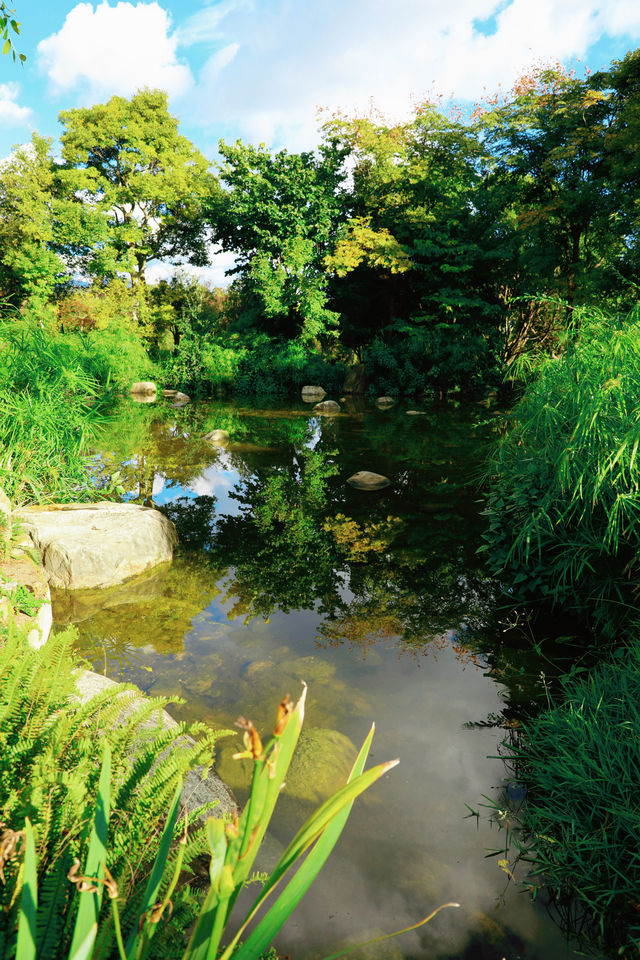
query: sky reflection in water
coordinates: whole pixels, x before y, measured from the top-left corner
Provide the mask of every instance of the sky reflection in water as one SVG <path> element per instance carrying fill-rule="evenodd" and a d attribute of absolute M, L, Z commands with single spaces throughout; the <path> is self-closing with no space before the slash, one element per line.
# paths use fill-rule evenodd
<path fill-rule="evenodd" d="M 163 506 L 176 523 L 185 548 L 170 567 L 111 590 L 55 597 L 54 614 L 60 622 L 77 621 L 82 648 L 98 669 L 134 682 L 154 694 L 182 696 L 187 703 L 173 708 L 174 715 L 229 727 L 241 712 L 267 731 L 283 693 L 298 694 L 303 680 L 309 683 L 307 726 L 310 752 L 317 748 L 314 730 L 330 730 L 330 754 L 317 771 L 303 765 L 291 779 L 274 822 L 271 857 L 339 777 L 375 719 L 373 762 L 399 756 L 401 763 L 356 804 L 346 830 L 324 871 L 277 941 L 280 950 L 300 960 L 322 955 L 350 936 L 360 940 L 414 923 L 446 899 L 460 901 L 461 910 L 443 912 L 426 928 L 356 956 L 429 960 L 527 958 L 550 960 L 570 955 L 554 926 L 485 854 L 504 840 L 486 818 L 466 817 L 488 796 L 497 798 L 504 768 L 494 756 L 503 731 L 471 724 L 500 713 L 511 694 L 490 678 L 482 647 L 492 592 L 475 554 L 482 528 L 472 481 L 478 472 L 482 441 L 491 428 L 472 426 L 487 416 L 483 408 L 441 410 L 420 418 L 407 416 L 399 406 L 385 413 L 353 400 L 347 416 L 318 419 L 300 404 L 293 409 L 200 403 L 183 408 L 130 406 L 102 443 L 102 472 L 121 468 L 126 498 Z M 389 475 L 393 485 L 381 494 L 357 493 L 344 480 L 359 468 Z M 244 800 L 247 772 L 229 757 L 236 747 L 230 742 L 220 749 L 219 771 Z M 228 447 L 213 449 L 200 439 L 213 428 L 229 430 Z"/>

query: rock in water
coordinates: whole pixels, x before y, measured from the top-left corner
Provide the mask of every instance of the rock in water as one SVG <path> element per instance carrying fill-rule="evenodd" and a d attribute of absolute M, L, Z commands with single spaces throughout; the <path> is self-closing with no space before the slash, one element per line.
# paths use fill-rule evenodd
<path fill-rule="evenodd" d="M 226 444 L 229 440 L 229 435 L 227 431 L 222 429 L 217 429 L 209 432 L 203 439 L 215 446 L 221 446 Z"/>
<path fill-rule="evenodd" d="M 379 407 L 389 407 L 395 404 L 395 400 L 391 397 L 387 396 L 383 396 L 378 398 L 376 402 Z"/>
<path fill-rule="evenodd" d="M 157 388 L 155 383 L 150 381 L 134 382 L 130 388 L 130 392 L 135 395 L 149 395 L 157 393 Z"/>
<path fill-rule="evenodd" d="M 426 415 L 426 412 L 424 411 L 415 410 L 411 409 L 406 411 L 407 416 L 408 415 L 417 416 L 421 416 Z"/>
<path fill-rule="evenodd" d="M 19 518 L 22 528 L 42 554 L 43 564 L 51 586 L 60 589 L 74 589 L 112 586 L 161 563 L 171 561 L 174 548 L 179 540 L 174 526 L 160 511 L 135 504 L 126 504 L 104 501 L 92 504 L 72 504 L 49 507 L 30 507 L 20 511 Z"/>
<path fill-rule="evenodd" d="M 366 392 L 367 385 L 367 381 L 364 364 L 356 364 L 348 369 L 342 389 L 344 393 L 358 394 L 362 394 Z"/>
<path fill-rule="evenodd" d="M 313 411 L 322 414 L 335 414 L 340 412 L 340 406 L 336 401 L 330 400 L 323 401 L 314 405 Z"/>
<path fill-rule="evenodd" d="M 184 393 L 180 392 L 181 391 L 176 391 L 173 395 L 173 399 L 174 403 L 178 404 L 184 404 L 190 401 L 190 397 Z"/>
<path fill-rule="evenodd" d="M 359 471 L 346 480 L 354 488 L 361 490 L 380 490 L 385 488 L 390 485 L 391 481 L 385 476 L 369 471 Z"/>
<path fill-rule="evenodd" d="M 302 386 L 301 397 L 304 402 L 312 402 L 322 400 L 326 395 L 326 391 L 321 386 L 311 385 Z"/>

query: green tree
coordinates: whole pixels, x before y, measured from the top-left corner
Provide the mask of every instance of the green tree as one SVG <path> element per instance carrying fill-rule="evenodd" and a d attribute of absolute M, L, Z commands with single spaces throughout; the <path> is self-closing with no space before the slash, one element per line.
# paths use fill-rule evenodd
<path fill-rule="evenodd" d="M 61 140 L 64 165 L 59 174 L 60 185 L 65 195 L 99 212 L 107 226 L 108 242 L 95 244 L 85 262 L 91 273 L 108 276 L 120 271 L 128 273 L 134 286 L 145 284 L 145 272 L 149 261 L 160 259 L 186 260 L 202 266 L 208 262 L 206 247 L 207 233 L 203 216 L 204 201 L 216 188 L 216 182 L 203 155 L 178 130 L 177 120 L 169 113 L 166 94 L 156 90 L 142 90 L 129 100 L 114 95 L 106 104 L 63 111 L 59 117 L 64 128 Z"/>
<path fill-rule="evenodd" d="M 60 258 L 51 248 L 56 235 L 56 212 L 52 194 L 54 174 L 51 153 L 51 141 L 34 133 L 31 144 L 16 148 L 0 167 L 0 297 L 16 309 L 28 302 L 36 308 L 42 308 L 52 296 L 56 284 L 66 278 L 65 266 Z"/>
<path fill-rule="evenodd" d="M 606 266 L 616 260 L 619 238 L 612 224 L 618 200 L 609 188 L 604 161 L 604 147 L 610 120 L 608 94 L 588 81 L 558 67 L 523 76 L 504 100 L 480 118 L 480 130 L 494 159 L 486 175 L 501 212 L 496 208 L 497 217 L 507 226 L 506 251 L 513 294 L 547 293 L 565 299 L 570 314 L 573 305 L 587 301 L 607 285 Z"/>
<path fill-rule="evenodd" d="M 309 340 L 337 330 L 338 315 L 327 306 L 327 278 L 323 258 L 331 251 L 340 218 L 344 152 L 327 144 L 317 153 L 292 154 L 284 150 L 274 153 L 263 147 L 246 146 L 239 141 L 232 146 L 221 142 L 220 178 L 228 190 L 215 196 L 209 212 L 215 235 L 223 250 L 237 253 L 236 282 L 243 291 L 245 308 L 242 317 L 243 324 L 278 338 Z"/>
<path fill-rule="evenodd" d="M 396 350 L 401 361 L 408 353 L 421 355 L 421 382 L 414 384 L 420 390 L 426 385 L 425 377 L 435 382 L 468 379 L 468 363 L 463 371 L 454 355 L 461 339 L 472 365 L 487 367 L 479 359 L 494 334 L 496 311 L 487 268 L 490 247 L 485 242 L 488 222 L 480 201 L 482 148 L 473 130 L 457 119 L 446 117 L 430 104 L 423 104 L 409 123 L 391 125 L 378 117 L 332 118 L 323 127 L 327 140 L 349 151 L 354 170 L 348 218 L 342 229 L 334 253 L 325 261 L 332 274 L 332 302 L 343 314 L 343 342 L 360 352 L 377 336 L 386 352 Z"/>

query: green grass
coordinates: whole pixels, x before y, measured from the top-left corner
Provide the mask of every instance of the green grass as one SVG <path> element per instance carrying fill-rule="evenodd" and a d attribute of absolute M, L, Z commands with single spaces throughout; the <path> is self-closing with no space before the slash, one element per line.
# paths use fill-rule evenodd
<path fill-rule="evenodd" d="M 514 771 L 514 780 L 526 789 L 526 798 L 518 817 L 522 829 L 517 843 L 521 857 L 531 865 L 530 882 L 549 885 L 568 933 L 592 950 L 602 951 L 608 956 L 640 957 L 640 692 L 640 644 L 636 642 L 618 650 L 613 662 L 564 680 L 560 700 L 524 724 L 516 745 L 506 750 Z"/>
<path fill-rule="evenodd" d="M 581 316 L 564 344 L 562 355 L 538 361 L 532 368 L 523 394 L 506 419 L 504 436 L 496 448 L 489 467 L 490 491 L 487 510 L 489 521 L 486 549 L 494 573 L 506 583 L 513 601 L 541 598 L 575 615 L 601 636 L 611 636 L 637 618 L 636 602 L 640 576 L 640 314 L 637 309 L 626 317 L 608 317 L 593 310 Z"/>

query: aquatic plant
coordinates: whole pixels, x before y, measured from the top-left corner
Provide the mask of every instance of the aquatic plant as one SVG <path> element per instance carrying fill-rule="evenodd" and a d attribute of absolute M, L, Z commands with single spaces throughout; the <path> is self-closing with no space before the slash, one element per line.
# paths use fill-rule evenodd
<path fill-rule="evenodd" d="M 162 729 L 157 719 L 167 700 L 157 698 L 143 701 L 135 688 L 119 686 L 102 693 L 81 707 L 75 698 L 75 675 L 80 664 L 71 649 L 76 636 L 73 627 L 50 639 L 39 651 L 30 648 L 22 634 L 10 623 L 0 630 L 0 833 L 0 956 L 11 956 L 15 946 L 23 873 L 14 853 L 26 820 L 31 824 L 37 858 L 39 908 L 32 934 L 39 958 L 60 957 L 70 946 L 79 899 L 67 877 L 76 862 L 86 860 L 89 822 L 95 818 L 101 759 L 106 749 L 115 757 L 110 776 L 111 815 L 108 826 L 106 866 L 125 900 L 123 923 L 128 924 L 137 910 L 152 865 L 156 847 L 178 780 L 195 767 L 212 764 L 217 740 L 224 734 L 201 724 Z M 180 888 L 173 897 L 176 927 L 162 928 L 159 940 L 170 955 L 176 930 L 195 919 L 197 904 L 188 888 Z M 188 838 L 180 853 L 185 869 L 206 851 L 206 836 L 193 811 L 187 818 Z M 92 957 L 110 957 L 114 943 L 114 931 L 103 924 Z M 183 836 L 184 824 L 171 828 L 173 841 Z M 172 850 L 168 861 L 172 866 L 179 851 Z M 192 736 L 191 746 L 183 737 L 188 731 Z M 18 947 L 19 958 L 30 956 Z"/>
<path fill-rule="evenodd" d="M 636 641 L 620 649 L 612 662 L 591 671 L 582 669 L 564 679 L 558 700 L 522 726 L 518 738 L 505 749 L 520 793 L 525 790 L 525 799 L 515 818 L 520 830 L 509 835 L 520 858 L 531 866 L 527 883 L 535 891 L 544 884 L 550 889 L 567 934 L 591 949 L 629 958 L 638 956 L 640 917 L 638 912 L 640 808 L 637 799 L 640 776 L 640 644 Z"/>
<path fill-rule="evenodd" d="M 493 572 L 507 583 L 512 601 L 541 598 L 579 617 L 602 635 L 612 635 L 628 618 L 634 618 L 640 548 L 640 314 L 638 308 L 626 317 L 611 317 L 594 310 L 575 314 L 575 327 L 567 334 L 561 355 L 532 361 L 523 395 L 505 419 L 505 434 L 494 451 L 489 467 L 490 491 L 487 507 L 489 523 L 485 546 Z"/>

